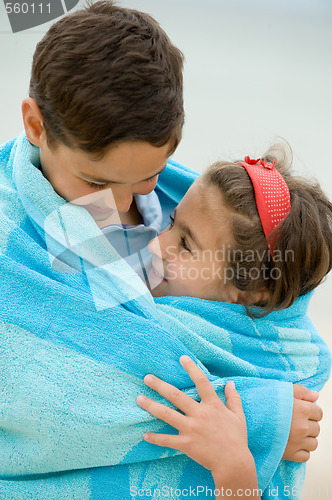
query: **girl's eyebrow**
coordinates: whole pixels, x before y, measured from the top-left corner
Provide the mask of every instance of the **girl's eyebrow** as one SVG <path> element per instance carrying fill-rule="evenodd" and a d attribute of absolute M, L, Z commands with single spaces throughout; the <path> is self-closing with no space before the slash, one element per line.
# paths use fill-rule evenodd
<path fill-rule="evenodd" d="M 102 184 L 123 184 L 123 183 L 116 181 L 109 180 L 92 177 L 86 174 L 82 173 L 81 172 L 81 177 L 90 182 L 94 182 Z M 163 165 L 163 166 L 160 171 L 159 171 L 151 176 L 141 181 L 139 181 L 136 183 L 144 182 L 151 179 L 152 178 L 157 176 L 157 175 L 161 174 L 166 167 L 166 165 Z"/>
<path fill-rule="evenodd" d="M 199 249 L 203 251 L 203 248 L 196 236 L 195 236 L 187 225 L 177 221 L 177 223 L 181 230 L 186 233 L 189 237 Z M 174 220 L 176 217 L 176 207 L 174 210 Z"/>

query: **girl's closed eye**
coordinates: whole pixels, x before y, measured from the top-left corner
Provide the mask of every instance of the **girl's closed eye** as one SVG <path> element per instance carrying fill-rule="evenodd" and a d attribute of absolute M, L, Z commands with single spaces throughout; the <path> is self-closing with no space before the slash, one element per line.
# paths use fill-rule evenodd
<path fill-rule="evenodd" d="M 181 236 L 180 241 L 180 246 L 185 250 L 191 253 L 191 251 L 187 243 L 187 239 L 183 236 Z"/>
<path fill-rule="evenodd" d="M 191 252 L 191 251 L 188 245 L 186 237 L 182 236 L 180 238 L 180 247 L 181 247 L 185 250 Z M 175 221 L 175 217 L 171 215 L 170 214 L 170 218 L 171 224 L 170 222 L 169 228 L 173 228 L 174 226 Z"/>

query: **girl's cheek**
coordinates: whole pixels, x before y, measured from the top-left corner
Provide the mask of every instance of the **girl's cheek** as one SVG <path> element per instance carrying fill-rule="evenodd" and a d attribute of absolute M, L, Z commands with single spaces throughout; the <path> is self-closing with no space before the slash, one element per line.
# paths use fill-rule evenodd
<path fill-rule="evenodd" d="M 168 243 L 164 250 L 167 256 L 167 261 L 168 265 L 173 265 L 177 268 L 180 264 L 180 258 L 178 250 L 176 246 L 172 244 L 172 241 L 168 241 Z"/>
<path fill-rule="evenodd" d="M 148 248 L 149 252 L 153 255 L 155 255 L 160 258 L 162 258 L 162 254 L 160 242 L 160 236 L 158 237 L 156 237 L 149 242 L 148 244 Z"/>
<path fill-rule="evenodd" d="M 174 252 L 173 254 L 171 251 L 168 253 L 167 260 L 167 277 L 166 277 L 170 285 L 173 285 L 177 283 L 175 282 L 181 281 L 181 262 L 178 255 Z"/>

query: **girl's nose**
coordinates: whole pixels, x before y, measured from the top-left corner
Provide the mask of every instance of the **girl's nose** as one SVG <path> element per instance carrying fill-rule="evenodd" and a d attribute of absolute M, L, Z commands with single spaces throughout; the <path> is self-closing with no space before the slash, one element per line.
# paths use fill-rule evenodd
<path fill-rule="evenodd" d="M 162 251 L 160 245 L 160 237 L 158 236 L 149 242 L 148 247 L 149 252 L 153 255 L 158 256 L 156 257 L 162 258 Z"/>
<path fill-rule="evenodd" d="M 170 233 L 172 233 L 171 232 L 167 226 L 155 239 L 151 240 L 148 246 L 150 253 L 158 257 L 163 260 L 167 260 L 167 250 L 170 244 L 171 239 L 172 237 Z"/>

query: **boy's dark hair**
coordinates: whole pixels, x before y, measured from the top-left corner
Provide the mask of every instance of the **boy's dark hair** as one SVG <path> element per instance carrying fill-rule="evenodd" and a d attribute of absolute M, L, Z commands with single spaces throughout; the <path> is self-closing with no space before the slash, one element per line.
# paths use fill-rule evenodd
<path fill-rule="evenodd" d="M 274 246 L 274 256 L 273 261 L 270 253 L 258 213 L 253 186 L 245 169 L 237 163 L 225 162 L 217 162 L 203 175 L 202 180 L 208 185 L 217 186 L 220 190 L 224 201 L 232 213 L 231 225 L 233 236 L 233 245 L 228 253 L 229 261 L 224 264 L 232 269 L 232 284 L 241 291 L 252 292 L 267 290 L 269 295 L 266 301 L 256 305 L 261 306 L 261 315 L 257 310 L 248 308 L 249 314 L 253 316 L 266 315 L 274 310 L 287 308 L 300 296 L 305 294 L 317 287 L 332 268 L 332 205 L 317 182 L 313 182 L 290 174 L 289 170 L 292 162 L 285 148 L 280 145 L 274 145 L 262 159 L 272 163 L 276 158 L 276 167 L 288 185 L 291 199 L 291 209 L 288 215 L 270 236 L 272 242 L 278 240 Z"/>
<path fill-rule="evenodd" d="M 58 142 L 73 148 L 79 148 L 92 155 L 102 158 L 109 146 L 125 141 L 146 141 L 158 147 L 170 143 L 170 154 L 175 150 L 180 140 L 184 121 L 183 98 L 183 55 L 172 43 L 156 21 L 147 14 L 135 10 L 119 7 L 109 0 L 101 0 L 63 18 L 52 26 L 37 46 L 33 59 L 29 95 L 37 102 L 43 117 L 43 122 L 49 147 L 55 149 Z"/>

